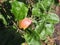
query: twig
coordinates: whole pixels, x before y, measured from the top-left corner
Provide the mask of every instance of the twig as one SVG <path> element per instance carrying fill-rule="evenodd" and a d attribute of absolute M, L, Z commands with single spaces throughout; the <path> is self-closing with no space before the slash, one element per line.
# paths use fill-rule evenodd
<path fill-rule="evenodd" d="M 17 29 L 17 32 L 21 33 L 19 34 L 23 34 L 26 33 L 22 30 L 18 28 L 17 24 L 13 21 L 12 21 L 14 25 Z"/>

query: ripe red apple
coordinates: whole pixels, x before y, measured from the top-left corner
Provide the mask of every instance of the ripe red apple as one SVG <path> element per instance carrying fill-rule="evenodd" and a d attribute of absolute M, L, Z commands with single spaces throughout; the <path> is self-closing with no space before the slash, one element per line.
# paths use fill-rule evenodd
<path fill-rule="evenodd" d="M 29 27 L 29 26 L 32 22 L 33 21 L 28 18 L 24 18 L 24 19 L 19 21 L 19 28 L 24 29 L 24 30 Z"/>

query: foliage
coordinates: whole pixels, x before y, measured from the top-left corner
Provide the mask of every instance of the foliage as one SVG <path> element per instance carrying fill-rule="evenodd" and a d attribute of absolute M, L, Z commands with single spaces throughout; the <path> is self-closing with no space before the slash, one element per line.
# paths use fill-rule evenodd
<path fill-rule="evenodd" d="M 49 11 L 52 10 L 51 5 L 53 5 L 54 4 L 54 0 L 38 0 L 39 1 L 32 5 L 31 4 L 27 5 L 24 3 L 23 2 L 20 2 L 16 0 L 10 1 L 10 4 L 11 4 L 11 9 L 10 10 L 11 12 L 14 16 L 15 17 L 15 20 L 13 20 L 13 22 L 14 24 L 12 26 L 15 26 L 14 29 L 17 29 L 18 32 L 21 34 L 22 33 L 22 35 L 21 35 L 25 40 L 27 42 L 28 45 L 42 45 L 41 41 L 44 41 L 44 42 L 47 40 L 47 36 L 49 36 L 52 37 L 53 36 L 53 32 L 54 32 L 54 26 L 56 24 L 59 22 L 59 17 L 54 13 Z M 32 24 L 29 27 L 24 30 L 24 29 L 19 29 L 18 24 L 19 21 L 23 20 L 24 18 L 30 18 L 32 20 Z M 4 20 L 4 24 L 6 24 L 7 25 L 7 23 L 6 22 L 5 19 L 3 18 L 3 16 L 0 16 Z M 27 13 L 29 13 L 29 9 L 32 13 L 31 15 Z M 22 32 L 19 32 L 19 31 L 22 31 Z M 30 15 L 30 16 L 29 16 Z M 22 33 L 23 32 L 23 33 Z"/>
<path fill-rule="evenodd" d="M 12 11 L 11 9 L 12 12 L 15 16 L 17 20 L 20 20 L 26 17 L 27 15 L 28 9 L 25 5 L 24 3 L 16 1 L 15 1 L 11 3 L 12 7 Z M 23 12 L 23 10 L 24 10 L 24 11 Z M 22 17 L 22 15 L 23 15 L 23 16 Z"/>

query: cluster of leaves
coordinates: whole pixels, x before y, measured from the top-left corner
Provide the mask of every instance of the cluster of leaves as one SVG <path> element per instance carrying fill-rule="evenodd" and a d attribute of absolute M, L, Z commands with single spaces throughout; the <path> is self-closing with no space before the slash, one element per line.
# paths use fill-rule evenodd
<path fill-rule="evenodd" d="M 29 27 L 24 31 L 25 33 L 23 35 L 24 40 L 25 39 L 28 44 L 29 45 L 42 45 L 40 41 L 43 40 L 46 42 L 47 38 L 47 36 L 51 36 L 50 37 L 53 35 L 54 29 L 54 25 L 59 22 L 59 18 L 56 14 L 51 12 L 52 9 L 51 6 L 52 5 L 54 4 L 54 0 L 38 0 L 38 2 L 32 5 L 32 10 L 31 8 L 32 15 L 29 17 L 30 16 L 27 16 L 31 14 L 28 14 L 29 10 L 30 7 L 28 7 L 30 6 L 25 4 L 25 3 L 17 1 L 18 0 L 12 0 L 14 1 L 10 1 L 11 7 L 12 7 L 11 11 L 15 17 L 15 21 L 18 21 L 24 19 L 26 17 L 27 17 L 32 19 L 32 25 Z M 3 19 L 5 25 L 7 25 L 7 23 L 4 17 L 0 14 L 0 19 Z M 9 16 L 6 17 L 11 18 Z"/>
<path fill-rule="evenodd" d="M 42 40 L 46 41 L 47 40 L 47 36 L 50 36 L 51 37 L 54 31 L 54 25 L 59 22 L 59 17 L 54 13 L 50 12 L 51 9 L 52 11 L 51 6 L 53 3 L 54 5 L 54 1 L 52 0 L 37 0 L 39 1 L 32 6 L 33 7 L 31 11 L 32 13 L 31 17 L 28 18 L 32 18 L 32 25 L 28 28 L 25 30 L 24 36 L 23 36 L 28 44 L 29 45 L 43 45 L 39 42 Z M 22 2 L 16 1 L 17 0 L 11 2 L 12 7 L 11 12 L 14 14 L 15 18 L 17 21 L 20 20 L 25 19 L 23 18 L 28 17 L 29 13 L 28 15 L 28 9 L 29 11 L 28 5 L 27 5 Z M 34 25 L 33 27 L 31 26 Z M 33 28 L 35 29 L 32 29 Z"/>

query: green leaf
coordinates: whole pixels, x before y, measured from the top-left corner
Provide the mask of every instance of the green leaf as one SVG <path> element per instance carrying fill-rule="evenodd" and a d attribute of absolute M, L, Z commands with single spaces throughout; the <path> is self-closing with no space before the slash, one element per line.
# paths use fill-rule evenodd
<path fill-rule="evenodd" d="M 40 17 L 41 14 L 40 9 L 39 9 L 35 7 L 35 8 L 32 9 L 32 15 Z"/>
<path fill-rule="evenodd" d="M 53 2 L 53 0 L 39 0 L 36 4 L 35 6 L 39 8 L 40 10 L 41 8 L 43 12 L 44 10 L 44 12 L 49 10 L 51 5 Z"/>
<path fill-rule="evenodd" d="M 30 41 L 29 45 L 41 45 L 40 41 L 38 41 L 33 38 L 32 37 L 31 43 Z"/>
<path fill-rule="evenodd" d="M 54 32 L 54 28 L 53 24 L 45 24 L 45 28 L 41 31 L 40 36 L 41 41 L 42 40 L 46 40 L 47 38 L 47 36 L 52 36 L 53 32 Z"/>
<path fill-rule="evenodd" d="M 44 22 L 45 24 L 44 20 L 40 20 L 40 21 L 37 26 L 36 25 L 35 31 L 40 34 L 44 27 Z"/>
<path fill-rule="evenodd" d="M 24 3 L 16 1 L 14 1 L 10 4 L 12 5 L 12 9 L 11 10 L 14 15 L 18 21 L 19 20 L 20 20 L 26 17 L 27 15 L 28 9 Z"/>
<path fill-rule="evenodd" d="M 52 35 L 54 31 L 54 27 L 53 24 L 46 24 L 45 26 L 46 30 L 45 30 L 47 35 L 49 36 L 53 36 Z"/>
<path fill-rule="evenodd" d="M 52 13 L 49 13 L 47 17 L 48 18 L 46 18 L 48 23 L 55 24 L 59 22 L 59 18 L 56 14 Z"/>
<path fill-rule="evenodd" d="M 28 44 L 29 45 L 41 45 L 40 41 L 39 40 L 35 40 L 35 37 L 28 34 L 25 34 L 24 37 L 26 41 Z M 36 34 L 36 36 L 37 36 L 37 35 Z"/>
<path fill-rule="evenodd" d="M 41 40 L 45 40 L 46 38 L 46 32 L 44 28 L 40 34 L 40 38 Z"/>
<path fill-rule="evenodd" d="M 4 16 L 0 14 L 0 19 L 2 19 L 4 24 L 7 25 L 7 21 L 5 20 Z"/>
<path fill-rule="evenodd" d="M 51 5 L 51 4 L 53 0 L 43 0 L 41 3 L 43 4 L 45 8 L 46 8 Z"/>
<path fill-rule="evenodd" d="M 29 34 L 25 34 L 24 37 L 26 41 L 26 42 L 30 42 L 32 38 Z"/>

